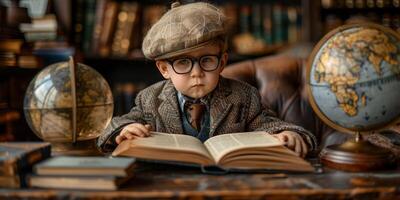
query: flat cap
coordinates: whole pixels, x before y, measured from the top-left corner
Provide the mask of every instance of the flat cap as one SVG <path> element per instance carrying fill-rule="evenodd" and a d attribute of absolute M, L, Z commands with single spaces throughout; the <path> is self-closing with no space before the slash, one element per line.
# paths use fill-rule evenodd
<path fill-rule="evenodd" d="M 146 58 L 154 60 L 169 58 L 189 51 L 207 44 L 211 41 L 226 34 L 225 29 L 225 16 L 218 8 L 208 3 L 200 2 L 181 5 L 177 2 L 175 2 L 170 10 L 163 15 L 158 22 L 153 25 L 144 38 L 142 46 L 142 50 Z"/>

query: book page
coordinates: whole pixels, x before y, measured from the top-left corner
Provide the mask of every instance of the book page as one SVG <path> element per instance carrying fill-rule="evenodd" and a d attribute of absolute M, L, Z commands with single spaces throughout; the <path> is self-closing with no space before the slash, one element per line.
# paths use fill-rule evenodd
<path fill-rule="evenodd" d="M 277 139 L 271 135 L 265 132 L 259 131 L 261 132 L 248 132 L 236 133 L 226 134 L 215 136 L 207 140 L 204 144 L 211 154 L 214 159 L 218 162 L 221 158 L 221 157 L 230 152 L 237 150 L 246 148 L 265 147 L 279 146 L 283 144 Z"/>
<path fill-rule="evenodd" d="M 156 132 L 152 132 L 152 136 L 144 138 L 138 138 L 131 141 L 137 146 L 154 148 L 156 149 L 175 150 L 191 152 L 196 152 L 205 156 L 211 158 L 211 156 L 200 140 L 192 136 L 180 134 L 172 134 Z"/>

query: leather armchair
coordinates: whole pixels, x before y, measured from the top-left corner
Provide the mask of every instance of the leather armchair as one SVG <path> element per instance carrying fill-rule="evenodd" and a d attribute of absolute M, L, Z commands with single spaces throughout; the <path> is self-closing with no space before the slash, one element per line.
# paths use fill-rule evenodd
<path fill-rule="evenodd" d="M 268 56 L 252 60 L 248 60 L 226 66 L 221 75 L 225 77 L 244 81 L 258 88 L 261 96 L 262 104 L 273 109 L 281 119 L 301 126 L 314 133 L 318 140 L 319 150 L 331 144 L 335 144 L 343 142 L 352 135 L 338 132 L 331 128 L 322 121 L 318 117 L 314 112 L 308 100 L 306 85 L 306 61 L 304 59 L 286 54 L 279 54 L 281 55 Z M 392 150 L 398 155 L 400 155 L 400 146 L 392 141 L 400 142 L 400 133 L 391 131 L 383 137 L 379 137 L 375 136 L 371 137 L 373 143 L 383 146 Z"/>

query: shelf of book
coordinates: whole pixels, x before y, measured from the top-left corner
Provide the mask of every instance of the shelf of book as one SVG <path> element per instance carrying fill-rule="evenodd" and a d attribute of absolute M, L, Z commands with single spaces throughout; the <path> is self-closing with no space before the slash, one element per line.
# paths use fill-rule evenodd
<path fill-rule="evenodd" d="M 321 20 L 317 22 L 321 25 L 321 33 L 324 34 L 337 27 L 344 24 L 364 22 L 372 22 L 384 25 L 384 26 L 389 27 L 396 31 L 400 32 L 400 0 L 321 0 L 315 9 L 319 9 L 319 20 Z"/>
<path fill-rule="evenodd" d="M 140 52 L 141 42 L 144 36 L 151 26 L 167 11 L 169 2 L 165 1 L 126 1 L 104 0 L 92 1 L 74 0 L 72 23 L 71 40 L 77 49 L 81 49 L 86 54 L 91 54 L 103 57 L 114 56 L 122 57 L 126 56 L 129 57 L 136 52 Z M 210 1 L 222 9 L 228 19 L 227 25 L 232 51 L 239 54 L 257 54 L 268 53 L 275 45 L 279 45 L 298 42 L 302 39 L 302 5 L 300 0 L 295 1 L 253 1 L 250 3 L 246 1 Z"/>

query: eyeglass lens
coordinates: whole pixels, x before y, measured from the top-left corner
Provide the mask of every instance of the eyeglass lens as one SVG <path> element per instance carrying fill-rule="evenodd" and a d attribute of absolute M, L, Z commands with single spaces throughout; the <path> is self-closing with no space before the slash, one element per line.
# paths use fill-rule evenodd
<path fill-rule="evenodd" d="M 182 58 L 174 61 L 173 60 L 172 66 L 177 73 L 187 73 L 191 71 L 196 60 L 195 59 L 187 58 Z M 212 55 L 208 55 L 210 56 L 204 56 L 199 59 L 199 64 L 201 68 L 205 71 L 210 71 L 215 70 L 218 66 L 218 56 Z"/>

